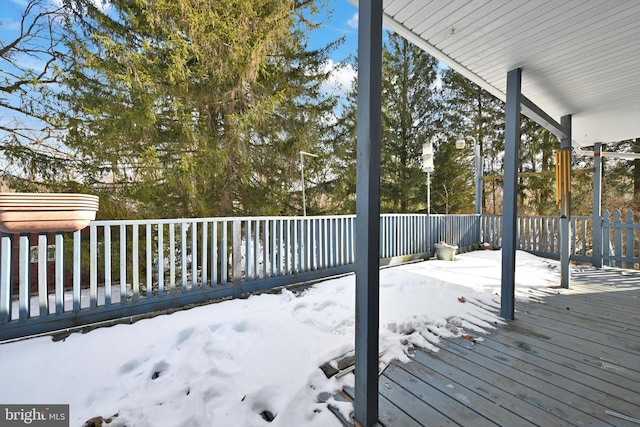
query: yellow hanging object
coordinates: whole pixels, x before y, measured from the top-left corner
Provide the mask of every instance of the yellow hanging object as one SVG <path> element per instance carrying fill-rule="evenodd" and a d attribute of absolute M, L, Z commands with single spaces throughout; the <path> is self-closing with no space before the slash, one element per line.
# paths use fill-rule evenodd
<path fill-rule="evenodd" d="M 560 210 L 565 214 L 568 212 L 569 202 L 569 194 L 571 186 L 571 148 L 561 148 L 556 151 L 556 203 Z"/>

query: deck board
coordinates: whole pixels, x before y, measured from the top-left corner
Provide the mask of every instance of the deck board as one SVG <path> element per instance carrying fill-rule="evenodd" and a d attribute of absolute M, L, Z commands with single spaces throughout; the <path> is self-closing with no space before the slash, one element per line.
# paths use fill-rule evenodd
<path fill-rule="evenodd" d="M 640 274 L 619 269 L 602 269 L 573 273 L 571 290 L 550 289 L 532 293 L 528 302 L 516 302 L 516 319 L 478 336 L 475 344 L 460 338 L 442 339 L 437 352 L 417 349 L 410 363 L 393 362 L 380 376 L 381 420 L 386 426 L 421 426 L 444 425 L 475 426 L 599 426 L 638 427 L 636 423 L 612 416 L 605 411 L 613 411 L 634 418 L 640 418 Z"/>
<path fill-rule="evenodd" d="M 498 341 L 486 341 L 486 345 L 478 344 L 473 350 L 486 356 L 501 360 L 512 358 L 510 365 L 525 369 L 538 379 L 560 383 L 565 391 L 578 395 L 592 401 L 596 405 L 602 405 L 601 411 L 608 409 L 624 413 L 630 413 L 637 412 L 640 408 L 633 402 L 637 397 L 637 391 L 622 387 L 617 384 L 593 375 L 596 371 L 589 373 L 584 372 L 582 367 L 571 369 L 559 363 L 559 358 L 551 353 L 544 353 L 543 348 L 533 353 L 517 347 L 506 345 Z"/>

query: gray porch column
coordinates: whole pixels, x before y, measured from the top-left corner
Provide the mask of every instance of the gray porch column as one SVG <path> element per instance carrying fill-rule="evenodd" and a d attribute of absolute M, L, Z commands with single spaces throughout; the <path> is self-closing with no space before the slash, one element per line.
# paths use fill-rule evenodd
<path fill-rule="evenodd" d="M 565 175 L 562 173 L 562 188 L 563 188 L 560 214 L 559 231 L 559 245 L 561 269 L 561 281 L 560 286 L 563 288 L 569 288 L 570 282 L 570 277 L 569 272 L 571 248 L 570 249 L 571 237 L 571 194 L 570 181 L 565 183 Z M 561 117 L 561 124 L 567 131 L 568 135 L 561 139 L 561 149 L 571 149 L 571 138 L 572 132 L 571 127 L 571 115 L 566 115 Z M 565 165 L 569 168 L 569 176 L 571 172 L 570 160 L 569 165 Z"/>
<path fill-rule="evenodd" d="M 602 224 L 601 201 L 602 177 L 602 160 L 601 156 L 602 150 L 602 144 L 597 142 L 594 146 L 594 171 L 593 194 L 592 221 L 592 265 L 597 268 L 602 268 L 602 256 L 603 243 Z"/>
<path fill-rule="evenodd" d="M 517 176 L 520 143 L 521 109 L 520 97 L 521 93 L 521 69 L 515 69 L 508 72 L 507 77 L 507 85 L 505 123 L 505 144 L 504 177 L 502 248 L 501 305 L 500 315 L 507 320 L 514 320 L 515 270 L 515 258 L 517 227 L 517 191 L 518 187 Z"/>
<path fill-rule="evenodd" d="M 357 146 L 356 229 L 356 257 L 355 262 L 356 284 L 355 367 L 355 421 L 364 427 L 374 426 L 378 419 L 378 376 L 379 290 L 380 202 L 381 101 L 382 35 L 382 0 L 360 1 L 359 10 L 358 55 Z"/>

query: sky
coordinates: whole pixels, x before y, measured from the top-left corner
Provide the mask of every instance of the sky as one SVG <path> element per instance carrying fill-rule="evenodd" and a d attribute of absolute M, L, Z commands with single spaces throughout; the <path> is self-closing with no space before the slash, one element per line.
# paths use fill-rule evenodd
<path fill-rule="evenodd" d="M 324 23 L 321 27 L 312 33 L 310 47 L 315 48 L 321 47 L 344 36 L 346 42 L 331 56 L 337 62 L 346 61 L 350 55 L 356 55 L 357 47 L 358 9 L 346 0 L 325 0 L 324 4 L 321 5 L 316 20 Z"/>
<path fill-rule="evenodd" d="M 353 374 L 328 379 L 319 366 L 354 352 L 355 275 L 348 275 L 321 282 L 304 290 L 285 290 L 212 304 L 136 322 L 71 334 L 63 340 L 54 341 L 48 336 L 0 344 L 0 404 L 70 404 L 70 425 L 79 426 L 93 417 L 114 418 L 109 427 L 188 426 L 217 426 L 270 427 L 285 426 L 328 427 L 341 425 L 322 400 L 354 382 Z M 453 261 L 432 260 L 382 269 L 380 275 L 380 370 L 393 360 L 410 361 L 413 348 L 420 346 L 437 352 L 441 337 L 469 335 L 478 340 L 504 321 L 498 317 L 501 265 L 501 251 L 482 250 L 460 255 Z M 548 287 L 559 282 L 559 263 L 519 251 L 516 258 L 516 299 L 525 300 L 565 291 Z M 352 405 L 329 398 L 328 402 L 347 416 L 353 409 Z M 262 417 L 266 410 L 275 417 L 270 423 Z"/>
<path fill-rule="evenodd" d="M 356 71 L 352 64 L 355 59 L 357 52 L 358 9 L 346 0 L 326 0 L 321 6 L 315 20 L 324 23 L 317 29 L 310 33 L 309 47 L 312 49 L 321 48 L 343 37 L 344 41 L 331 55 L 331 61 L 327 66 L 334 69 L 333 77 L 324 89 L 328 92 L 344 95 L 351 88 L 351 84 L 356 76 Z M 345 63 L 345 67 L 335 67 L 340 63 Z"/>

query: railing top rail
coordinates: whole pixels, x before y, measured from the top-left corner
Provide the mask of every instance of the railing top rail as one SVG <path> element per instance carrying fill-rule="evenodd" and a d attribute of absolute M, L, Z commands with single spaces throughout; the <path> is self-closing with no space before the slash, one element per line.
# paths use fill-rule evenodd
<path fill-rule="evenodd" d="M 430 214 L 427 216 L 433 217 L 479 217 L 483 215 L 481 214 L 471 213 L 469 214 Z M 425 216 L 426 218 L 427 214 L 388 214 L 391 215 L 412 215 Z"/>
<path fill-rule="evenodd" d="M 558 215 L 549 215 L 545 216 L 531 215 L 518 215 L 518 218 L 531 218 L 552 219 L 557 219 L 561 217 Z M 570 217 L 572 218 L 570 219 L 592 219 L 592 216 L 582 216 L 574 215 Z M 500 214 L 482 214 L 482 216 L 491 217 L 502 217 L 502 215 Z"/>
<path fill-rule="evenodd" d="M 247 221 L 282 220 L 307 220 L 333 218 L 346 218 L 355 217 L 355 215 L 333 215 L 329 216 L 325 215 L 326 216 L 263 216 L 241 217 L 218 217 L 196 218 L 181 218 L 159 219 L 125 220 L 103 220 L 93 221 L 89 224 L 95 226 L 118 225 L 135 225 L 158 224 L 208 222 L 217 221 L 215 222 Z"/>
<path fill-rule="evenodd" d="M 138 220 L 100 220 L 91 222 L 89 226 L 106 226 L 129 225 L 164 224 L 177 224 L 181 223 L 206 222 L 255 221 L 284 220 L 311 220 L 326 219 L 355 218 L 356 214 L 349 214 L 347 215 L 330 215 L 308 216 L 268 216 L 218 217 L 196 218 L 142 219 Z M 384 213 L 381 217 L 425 217 L 429 216 L 434 217 L 476 217 L 480 214 L 430 214 L 432 215 L 411 213 L 404 214 Z"/>

